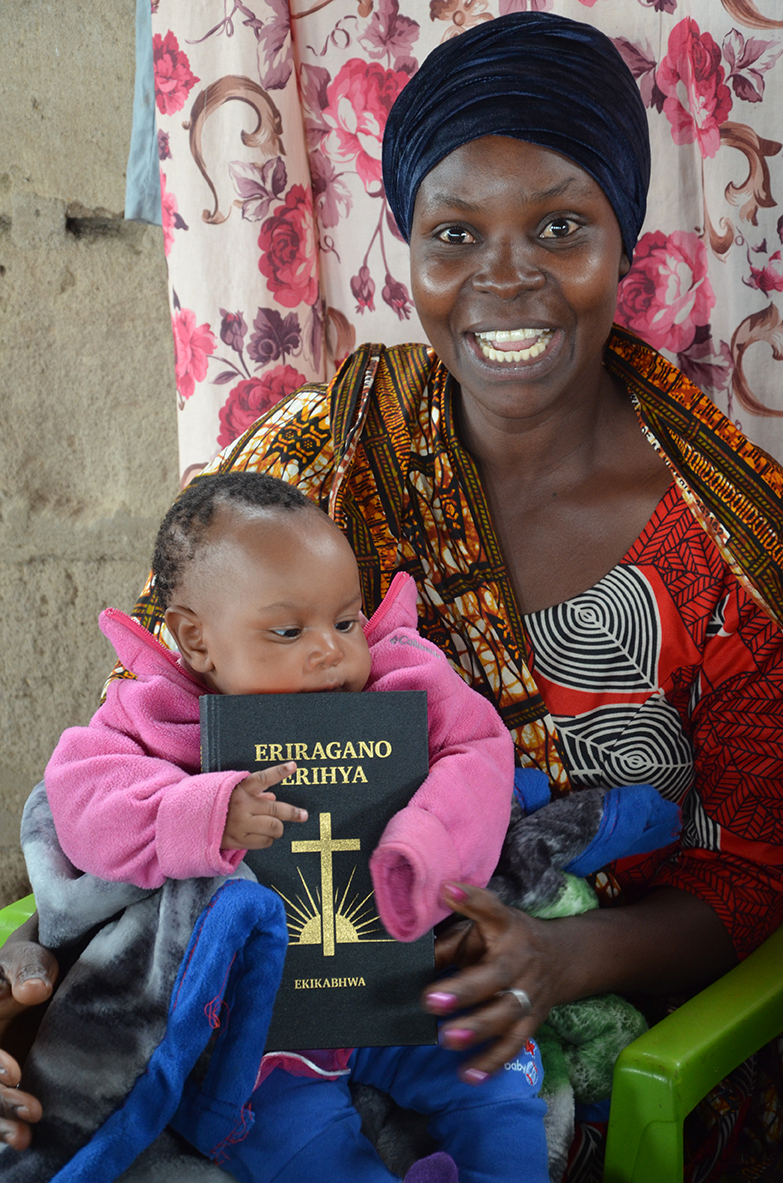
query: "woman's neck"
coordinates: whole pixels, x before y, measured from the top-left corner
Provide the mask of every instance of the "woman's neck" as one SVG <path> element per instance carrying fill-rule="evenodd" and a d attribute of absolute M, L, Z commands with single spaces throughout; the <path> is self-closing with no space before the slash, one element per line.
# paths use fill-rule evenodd
<path fill-rule="evenodd" d="M 459 397 L 455 405 L 457 431 L 477 465 L 497 538 L 519 610 L 524 614 L 563 602 L 588 589 L 617 565 L 641 532 L 672 479 L 669 470 L 641 432 L 632 403 L 622 384 L 605 373 L 605 380 L 593 398 L 569 400 L 534 417 L 493 421 L 474 401 Z"/>
<path fill-rule="evenodd" d="M 626 390 L 602 368 L 597 381 L 585 384 L 585 389 L 576 397 L 565 397 L 533 414 L 511 417 L 492 415 L 476 400 L 460 392 L 455 401 L 455 418 L 460 438 L 483 474 L 507 478 L 514 476 L 516 484 L 533 487 L 559 481 L 558 473 L 571 483 L 578 474 L 583 480 L 594 467 L 603 467 L 602 454 L 616 446 L 618 432 L 639 434 L 635 414 Z"/>

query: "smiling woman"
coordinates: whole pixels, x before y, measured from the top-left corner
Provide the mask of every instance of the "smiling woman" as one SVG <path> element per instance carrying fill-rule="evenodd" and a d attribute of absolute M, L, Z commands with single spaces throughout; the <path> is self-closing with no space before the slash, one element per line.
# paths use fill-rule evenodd
<path fill-rule="evenodd" d="M 652 347 L 612 325 L 619 279 L 627 270 L 643 222 L 649 169 L 646 115 L 635 82 L 610 42 L 594 29 L 548 14 L 523 13 L 482 24 L 443 44 L 408 83 L 392 109 L 384 142 L 384 186 L 401 232 L 410 242 L 414 300 L 433 347 L 365 347 L 348 359 L 328 387 L 306 386 L 267 414 L 213 464 L 216 471 L 255 469 L 283 477 L 329 510 L 357 555 L 366 611 L 376 608 L 400 567 L 416 579 L 421 633 L 444 650 L 465 679 L 495 705 L 514 740 L 518 764 L 545 772 L 553 798 L 589 787 L 650 784 L 682 807 L 683 837 L 665 850 L 612 863 L 596 880 L 601 902 L 616 905 L 553 921 L 538 921 L 475 887 L 445 885 L 445 902 L 473 923 L 440 939 L 440 965 L 459 969 L 426 992 L 425 1005 L 445 1018 L 440 1037 L 448 1048 L 476 1051 L 461 1071 L 475 1083 L 501 1068 L 529 1041 L 554 1006 L 608 991 L 657 996 L 694 992 L 752 950 L 783 920 L 783 553 L 780 542 L 782 472 Z M 688 1136 L 704 1179 L 719 1169 L 726 1145 L 743 1156 L 742 1121 L 755 1114 L 748 1079 L 778 1104 L 767 1070 L 778 1062 L 762 1058 L 704 1106 Z M 578 1127 L 567 1180 L 596 1178 L 601 1132 Z M 164 638 L 163 607 L 152 585 L 137 604 L 137 620 Z M 753 1135 L 756 1178 L 780 1153 Z"/>
<path fill-rule="evenodd" d="M 414 300 L 429 339 L 458 385 L 461 435 L 479 467 L 520 610 L 542 609 L 584 590 L 619 562 L 650 516 L 672 478 L 668 467 L 641 436 L 633 407 L 623 387 L 604 367 L 604 347 L 612 326 L 619 281 L 630 267 L 617 218 L 601 186 L 572 160 L 546 148 L 509 137 L 485 136 L 455 148 L 422 179 L 416 198 L 411 233 L 411 259 Z"/>

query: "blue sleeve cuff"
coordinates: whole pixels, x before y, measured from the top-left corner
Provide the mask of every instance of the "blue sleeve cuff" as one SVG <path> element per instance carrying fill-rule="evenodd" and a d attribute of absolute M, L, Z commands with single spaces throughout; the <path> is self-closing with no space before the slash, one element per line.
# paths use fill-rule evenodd
<path fill-rule="evenodd" d="M 680 808 L 674 803 L 663 799 L 658 791 L 650 785 L 632 785 L 611 789 L 605 795 L 603 816 L 596 837 L 581 854 L 564 867 L 565 871 L 583 877 L 594 872 L 618 858 L 651 852 L 671 844 L 679 837 L 681 826 Z"/>

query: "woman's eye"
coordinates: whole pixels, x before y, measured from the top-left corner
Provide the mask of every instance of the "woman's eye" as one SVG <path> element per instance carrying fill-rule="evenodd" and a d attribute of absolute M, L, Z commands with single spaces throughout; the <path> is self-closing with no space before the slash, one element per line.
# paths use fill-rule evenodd
<path fill-rule="evenodd" d="M 471 233 L 462 227 L 456 226 L 450 226 L 440 232 L 437 236 L 439 240 L 450 245 L 462 245 L 475 242 L 475 239 Z"/>
<path fill-rule="evenodd" d="M 568 218 L 557 218 L 547 224 L 542 233 L 542 237 L 547 238 L 563 238 L 567 237 L 575 231 L 578 227 L 577 223 L 572 219 Z"/>
<path fill-rule="evenodd" d="M 270 630 L 273 634 L 287 640 L 293 640 L 299 638 L 302 629 L 294 627 L 288 628 L 274 629 Z"/>

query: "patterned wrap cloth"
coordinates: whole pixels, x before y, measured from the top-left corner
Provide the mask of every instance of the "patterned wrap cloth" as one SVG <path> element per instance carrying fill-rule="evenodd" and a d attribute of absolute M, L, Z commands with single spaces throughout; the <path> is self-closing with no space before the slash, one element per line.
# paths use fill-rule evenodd
<path fill-rule="evenodd" d="M 671 708 L 688 769 L 668 793 L 683 804 L 686 825 L 681 847 L 615 864 L 602 872 L 596 884 L 604 904 L 633 898 L 654 885 L 673 885 L 709 901 L 725 925 L 742 958 L 783 921 L 783 754 L 779 740 L 783 697 L 783 544 L 781 540 L 783 469 L 748 441 L 685 376 L 641 340 L 615 327 L 606 348 L 605 364 L 625 384 L 647 437 L 672 470 L 673 484 L 640 537 L 610 577 L 656 567 L 677 611 L 654 606 L 651 615 L 665 636 L 675 623 L 694 652 L 669 667 L 643 697 Z M 557 796 L 594 782 L 579 768 L 578 745 L 568 738 L 563 689 L 548 683 L 543 655 L 544 612 L 525 619 L 519 614 L 475 466 L 457 437 L 453 416 L 454 380 L 426 346 L 367 346 L 349 357 L 328 386 L 306 386 L 272 409 L 211 464 L 210 471 L 265 470 L 296 485 L 332 514 L 357 553 L 366 611 L 373 612 L 398 569 L 417 579 L 421 633 L 443 649 L 462 677 L 494 703 L 513 736 L 519 764 L 542 769 Z M 745 1067 L 729 1101 L 704 1102 L 692 1181 L 710 1180 L 739 1135 L 738 1111 L 748 1112 L 749 1092 L 768 1092 L 767 1129 L 779 1135 L 780 1118 L 769 1082 Z M 568 1180 L 601 1178 L 596 1125 L 581 1129 Z M 154 588 L 148 584 L 133 614 L 166 644 L 168 640 Z M 625 782 L 653 779 L 647 765 Z M 540 648 L 542 669 L 537 685 L 534 649 Z M 632 686 L 624 701 L 638 701 L 638 687 Z M 752 1150 L 758 1161 L 765 1154 L 758 1141 Z"/>

